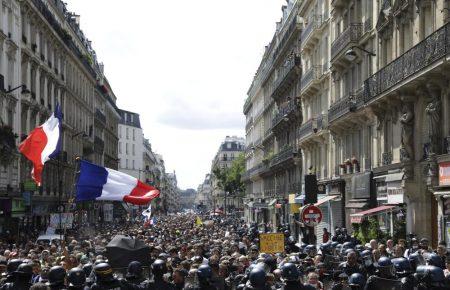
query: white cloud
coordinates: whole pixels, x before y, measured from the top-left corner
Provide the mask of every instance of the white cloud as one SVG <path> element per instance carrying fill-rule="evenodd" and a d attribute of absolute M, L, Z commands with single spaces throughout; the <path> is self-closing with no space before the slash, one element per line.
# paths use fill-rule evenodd
<path fill-rule="evenodd" d="M 210 168 L 212 159 L 225 135 L 244 135 L 244 119 L 242 108 L 248 88 L 259 63 L 265 46 L 271 39 L 277 21 L 281 15 L 281 6 L 286 0 L 169 0 L 164 1 L 148 0 L 69 0 L 68 9 L 81 15 L 81 26 L 87 37 L 91 39 L 100 61 L 104 62 L 106 74 L 118 99 L 118 107 L 140 113 L 145 134 L 156 151 L 163 154 L 168 171 L 176 170 L 180 188 L 196 187 Z"/>

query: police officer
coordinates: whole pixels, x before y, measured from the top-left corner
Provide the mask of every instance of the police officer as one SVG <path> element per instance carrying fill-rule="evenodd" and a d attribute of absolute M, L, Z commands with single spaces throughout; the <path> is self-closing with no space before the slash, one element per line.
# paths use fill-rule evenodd
<path fill-rule="evenodd" d="M 166 263 L 162 260 L 161 259 L 157 259 L 152 263 L 151 268 L 151 269 L 153 276 L 153 280 L 150 284 L 149 282 L 149 288 L 151 289 L 166 290 L 172 290 L 173 286 L 169 283 L 164 280 L 164 274 L 166 274 L 168 270 L 167 269 Z"/>
<path fill-rule="evenodd" d="M 64 268 L 60 266 L 55 266 L 51 268 L 50 269 L 48 276 L 48 283 L 50 287 L 50 289 L 54 290 L 65 289 L 65 284 L 64 286 L 66 276 L 66 272 Z"/>
<path fill-rule="evenodd" d="M 349 277 L 348 282 L 349 287 L 353 290 L 363 290 L 365 286 L 366 282 L 366 280 L 364 276 L 362 274 L 358 273 L 354 273 Z"/>
<path fill-rule="evenodd" d="M 399 258 L 392 259 L 396 273 L 396 275 L 400 280 L 402 285 L 402 289 L 411 289 L 413 288 L 415 283 L 414 278 L 412 274 L 412 268 L 410 263 L 407 258 L 401 257 Z"/>
<path fill-rule="evenodd" d="M 249 276 L 249 280 L 246 285 L 244 289 L 247 290 L 265 290 L 267 289 L 266 280 L 267 279 L 265 270 L 262 268 L 258 266 L 256 266 L 250 271 Z"/>
<path fill-rule="evenodd" d="M 360 255 L 361 261 L 362 261 L 362 265 L 365 269 L 368 276 L 375 274 L 376 268 L 373 262 L 372 254 L 370 250 L 363 250 Z"/>
<path fill-rule="evenodd" d="M 113 276 L 113 271 L 111 267 L 108 263 L 103 262 L 98 264 L 94 266 L 93 270 L 95 275 L 95 280 L 96 280 L 90 288 L 92 290 L 98 290 L 115 289 L 113 290 L 125 289 L 120 282 L 120 281 Z"/>
<path fill-rule="evenodd" d="M 93 265 L 90 263 L 83 265 L 82 269 L 83 269 L 84 272 L 86 277 L 86 286 L 88 287 L 92 286 L 92 285 L 95 281 L 95 274 L 93 271 Z"/>
<path fill-rule="evenodd" d="M 0 283 L 0 285 L 5 285 L 3 284 L 14 282 L 14 274 L 20 264 L 22 264 L 22 260 L 18 259 L 11 259 L 7 264 L 7 273 L 6 278 L 2 279 L 2 280 Z"/>
<path fill-rule="evenodd" d="M 386 285 L 397 284 L 398 280 L 395 274 L 395 268 L 392 262 L 389 258 L 385 257 L 381 257 L 378 261 L 377 270 L 376 274 L 369 277 L 369 278 L 364 289 L 367 290 L 373 290 L 384 289 Z"/>
<path fill-rule="evenodd" d="M 199 290 L 217 290 L 217 288 L 213 285 L 212 285 L 210 280 L 212 277 L 212 270 L 210 266 L 208 265 L 202 265 L 198 268 L 197 273 L 197 275 L 199 283 Z"/>
<path fill-rule="evenodd" d="M 351 276 L 354 273 L 359 273 L 365 276 L 366 272 L 364 268 L 358 263 L 357 259 L 357 255 L 355 251 L 351 250 L 347 253 L 347 261 L 342 263 L 339 265 L 339 269 L 347 274 L 347 276 Z"/>
<path fill-rule="evenodd" d="M 32 265 L 27 263 L 21 263 L 14 272 L 13 277 L 13 282 L 9 282 L 5 284 L 0 288 L 3 290 L 28 290 L 31 286 L 31 280 L 33 273 L 32 269 Z"/>
<path fill-rule="evenodd" d="M 424 289 L 430 290 L 430 289 L 434 290 L 438 290 L 449 289 L 448 285 L 446 285 L 445 277 L 442 269 L 438 267 L 431 265 L 427 265 L 423 266 L 418 266 L 416 270 L 415 277 L 418 284 L 416 289 L 422 290 L 426 290 Z"/>
<path fill-rule="evenodd" d="M 67 276 L 68 289 L 71 290 L 81 290 L 85 289 L 86 281 L 86 275 L 82 268 L 73 268 L 72 269 L 68 271 Z"/>
<path fill-rule="evenodd" d="M 150 281 L 146 281 L 145 277 L 143 275 L 143 269 L 142 264 L 138 261 L 133 261 L 129 263 L 127 270 L 127 274 L 125 275 L 126 279 L 126 281 L 134 285 L 140 285 L 146 287 L 149 282 Z"/>
<path fill-rule="evenodd" d="M 302 285 L 299 280 L 300 276 L 300 273 L 295 264 L 291 263 L 285 263 L 281 268 L 281 275 L 285 284 L 282 288 L 282 290 L 309 290 L 316 289 L 312 286 L 308 285 Z"/>

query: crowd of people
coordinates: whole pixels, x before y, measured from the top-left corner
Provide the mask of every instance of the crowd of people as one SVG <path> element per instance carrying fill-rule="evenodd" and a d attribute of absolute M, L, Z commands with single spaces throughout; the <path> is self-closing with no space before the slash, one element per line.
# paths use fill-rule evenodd
<path fill-rule="evenodd" d="M 185 289 L 218 290 L 324 289 L 342 290 L 349 289 L 450 289 L 450 261 L 445 244 L 441 243 L 435 250 L 431 249 L 427 239 L 392 240 L 382 241 L 373 240 L 365 244 L 350 236 L 345 229 L 336 229 L 328 241 L 318 245 L 298 243 L 286 226 L 276 229 L 285 234 L 285 251 L 281 253 L 264 253 L 260 251 L 259 237 L 261 233 L 255 225 L 250 225 L 239 219 L 233 218 L 213 217 L 214 222 L 198 224 L 196 216 L 191 213 L 159 217 L 157 224 L 147 227 L 131 223 L 109 226 L 102 225 L 93 236 L 67 235 L 62 243 L 40 243 L 30 240 L 16 245 L 6 240 L 0 244 L 0 272 L 2 276 L 0 290 L 7 289 L 144 289 L 178 290 Z M 149 248 L 149 256 L 136 261 L 129 261 L 127 268 L 117 268 L 110 265 L 105 248 L 115 235 L 126 235 L 144 242 Z"/>

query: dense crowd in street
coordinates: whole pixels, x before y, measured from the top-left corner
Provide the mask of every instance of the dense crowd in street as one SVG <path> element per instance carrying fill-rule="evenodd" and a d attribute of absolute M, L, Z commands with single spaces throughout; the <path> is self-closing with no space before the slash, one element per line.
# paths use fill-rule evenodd
<path fill-rule="evenodd" d="M 195 214 L 160 217 L 155 225 L 145 227 L 140 223 L 98 227 L 95 235 L 87 237 L 67 235 L 62 243 L 37 243 L 31 238 L 17 245 L 4 238 L 0 246 L 0 257 L 1 289 L 157 289 L 166 290 L 192 289 L 223 290 L 246 289 L 334 289 L 450 289 L 450 262 L 445 245 L 441 244 L 435 249 L 430 248 L 428 239 L 391 240 L 383 241 L 372 240 L 364 245 L 346 233 L 346 229 L 337 229 L 328 242 L 315 246 L 297 242 L 286 227 L 280 226 L 277 230 L 285 235 L 285 249 L 284 253 L 268 254 L 260 251 L 259 237 L 261 233 L 255 225 L 249 225 L 238 219 L 218 217 L 213 217 L 214 222 L 197 225 Z M 115 235 L 128 235 L 143 242 L 150 247 L 148 263 L 131 261 L 127 267 L 120 269 L 111 266 L 105 253 L 105 248 Z"/>

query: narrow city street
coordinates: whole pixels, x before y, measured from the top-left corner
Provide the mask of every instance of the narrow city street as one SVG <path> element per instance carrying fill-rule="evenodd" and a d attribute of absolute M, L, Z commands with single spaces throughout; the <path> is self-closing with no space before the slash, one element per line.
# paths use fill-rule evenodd
<path fill-rule="evenodd" d="M 124 289 L 129 290 L 450 290 L 450 1 L 444 0 L 227 0 L 156 1 L 80 0 L 3 0 L 0 12 L 0 290 Z"/>

